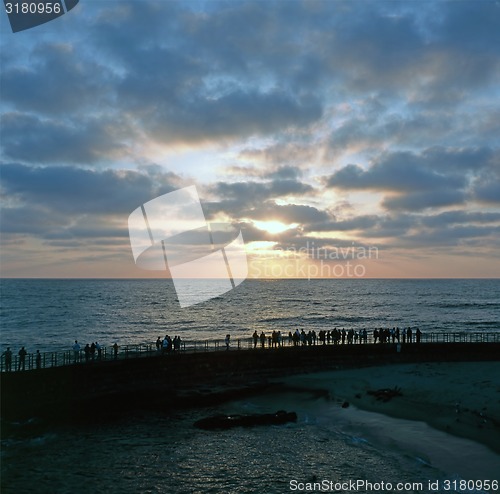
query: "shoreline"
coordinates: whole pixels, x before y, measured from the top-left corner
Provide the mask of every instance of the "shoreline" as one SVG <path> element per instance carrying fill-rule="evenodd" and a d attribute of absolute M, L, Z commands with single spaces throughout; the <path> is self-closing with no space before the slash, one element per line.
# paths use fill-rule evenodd
<path fill-rule="evenodd" d="M 500 454 L 500 362 L 442 362 L 381 365 L 352 369 L 342 369 L 311 374 L 301 374 L 279 379 L 287 388 L 328 393 L 329 398 L 349 403 L 359 409 L 379 413 L 396 418 L 424 422 L 435 429 L 485 445 L 495 453 Z M 385 402 L 366 392 L 400 387 L 402 396 L 396 396 Z"/>

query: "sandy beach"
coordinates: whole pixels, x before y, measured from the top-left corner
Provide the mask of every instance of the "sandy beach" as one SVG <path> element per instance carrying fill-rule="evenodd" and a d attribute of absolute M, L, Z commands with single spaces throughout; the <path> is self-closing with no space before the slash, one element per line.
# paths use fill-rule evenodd
<path fill-rule="evenodd" d="M 435 428 L 451 434 L 481 443 L 500 454 L 500 362 L 466 362 L 464 363 L 434 363 L 389 365 L 294 376 L 281 380 L 287 386 L 307 389 L 326 390 L 332 398 L 363 410 L 381 413 L 398 418 L 424 422 Z M 370 393 L 382 389 L 393 389 L 397 387 L 402 393 L 385 401 Z"/>

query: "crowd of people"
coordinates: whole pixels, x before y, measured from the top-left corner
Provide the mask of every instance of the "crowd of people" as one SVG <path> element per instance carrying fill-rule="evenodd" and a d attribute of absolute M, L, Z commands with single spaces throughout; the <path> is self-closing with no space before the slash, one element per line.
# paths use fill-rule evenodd
<path fill-rule="evenodd" d="M 102 359 L 102 348 L 100 344 L 96 341 L 89 344 L 88 343 L 84 346 L 83 351 L 85 362 L 93 361 Z M 76 339 L 73 347 L 74 363 L 80 362 L 82 355 L 82 349 L 80 345 Z"/>
<path fill-rule="evenodd" d="M 18 371 L 25 370 L 26 364 L 26 356 L 28 355 L 27 351 L 23 345 L 18 353 L 17 368 Z M 3 354 L 5 365 L 5 372 L 12 372 L 12 367 L 13 353 L 9 346 Z M 34 357 L 35 365 L 36 369 L 40 369 L 42 362 L 42 355 L 38 349 Z"/>
<path fill-rule="evenodd" d="M 368 344 L 368 331 L 364 329 L 357 330 L 351 329 L 347 330 L 335 328 L 331 330 L 310 331 L 301 330 L 289 331 L 287 335 L 275 330 L 267 334 L 263 331 L 259 334 L 256 329 L 252 335 L 253 347 L 270 348 L 276 348 L 286 346 L 305 346 L 333 344 Z M 372 336 L 373 343 L 420 343 L 422 333 L 419 329 L 392 327 L 394 328 L 382 328 L 373 330 Z M 97 342 L 87 343 L 83 348 L 76 339 L 72 347 L 74 363 L 98 361 L 103 359 L 103 347 Z M 180 351 L 182 341 L 180 335 L 173 338 L 166 334 L 163 339 L 159 336 L 156 341 L 156 350 L 158 354 L 162 355 Z M 6 372 L 12 372 L 13 353 L 9 346 L 2 354 L 4 361 L 4 368 Z M 26 364 L 27 351 L 24 346 L 18 351 L 17 366 L 17 371 L 25 370 Z M 32 358 L 36 369 L 40 369 L 42 365 L 42 356 L 38 349 Z M 113 358 L 117 360 L 119 347 L 116 341 L 112 346 Z M 226 350 L 230 349 L 230 335 L 228 333 L 224 340 Z M 32 362 L 29 368 L 33 368 Z"/>
<path fill-rule="evenodd" d="M 317 334 L 315 330 L 310 330 L 306 333 L 304 329 L 300 330 L 290 331 L 285 338 L 280 331 L 273 330 L 272 333 L 266 335 L 263 330 L 260 334 L 255 330 L 252 336 L 254 349 L 259 345 L 263 348 L 267 345 L 270 348 L 285 346 L 286 342 L 289 346 L 307 346 L 319 344 L 343 344 L 368 343 L 368 331 L 365 329 L 356 330 L 352 329 L 347 330 L 334 328 L 333 330 L 320 330 Z M 397 327 L 391 328 L 382 328 L 373 330 L 373 343 L 420 343 L 422 333 L 418 327 L 414 330 L 410 327 L 401 329 Z"/>
<path fill-rule="evenodd" d="M 163 354 L 167 354 L 171 352 L 176 352 L 180 350 L 181 346 L 181 340 L 180 336 L 176 336 L 172 339 L 169 335 L 165 335 L 162 341 L 161 337 L 158 337 L 156 341 L 156 348 L 157 352 Z"/>

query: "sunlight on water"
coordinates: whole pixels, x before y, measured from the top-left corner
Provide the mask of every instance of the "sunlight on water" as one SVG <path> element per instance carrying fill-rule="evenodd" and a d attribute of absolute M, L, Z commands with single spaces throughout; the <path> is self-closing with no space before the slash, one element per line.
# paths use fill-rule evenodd
<path fill-rule="evenodd" d="M 97 341 L 106 346 L 118 341 L 120 345 L 151 344 L 159 336 L 179 334 L 185 340 L 221 339 L 230 332 L 233 339 L 250 336 L 254 332 L 278 330 L 286 332 L 297 328 L 316 331 L 338 327 L 372 330 L 377 327 L 412 326 L 428 332 L 500 331 L 500 280 L 317 280 L 309 282 L 305 280 L 247 280 L 235 289 L 209 301 L 183 309 L 179 308 L 173 285 L 169 280 L 2 280 L 0 321 L 2 328 L 2 352 L 7 344 L 14 348 L 25 346 L 31 351 L 68 350 L 75 338 L 84 342 Z"/>

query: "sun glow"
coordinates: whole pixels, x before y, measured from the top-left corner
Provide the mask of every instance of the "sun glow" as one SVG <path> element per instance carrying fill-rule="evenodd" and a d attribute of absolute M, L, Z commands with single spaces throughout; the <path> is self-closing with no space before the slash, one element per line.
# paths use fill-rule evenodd
<path fill-rule="evenodd" d="M 273 234 L 277 234 L 293 228 L 295 228 L 299 225 L 297 223 L 287 224 L 281 223 L 283 222 L 273 220 L 269 221 L 258 221 L 254 220 L 253 223 L 258 229 L 263 230 L 269 233 Z"/>

